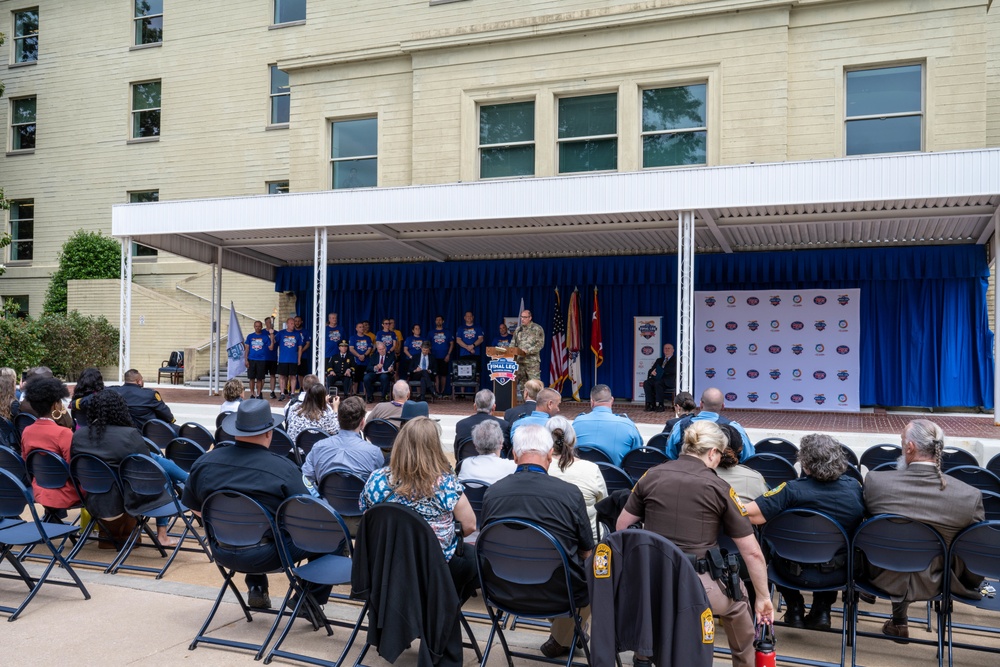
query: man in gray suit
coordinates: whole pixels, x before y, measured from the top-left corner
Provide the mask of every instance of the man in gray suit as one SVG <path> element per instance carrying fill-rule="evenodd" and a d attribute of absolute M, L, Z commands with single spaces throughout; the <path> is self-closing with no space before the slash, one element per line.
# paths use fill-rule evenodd
<path fill-rule="evenodd" d="M 941 471 L 941 459 L 945 435 L 939 426 L 927 420 L 914 420 L 907 425 L 902 436 L 903 454 L 897 471 L 869 472 L 864 482 L 864 500 L 870 515 L 895 514 L 924 523 L 938 531 L 948 546 L 961 530 L 973 523 L 983 520 L 985 515 L 980 491 L 956 479 L 944 476 Z M 907 613 L 910 602 L 927 599 L 941 592 L 944 561 L 938 559 L 928 571 L 917 573 L 897 573 L 889 571 L 879 571 L 871 577 L 872 583 L 889 594 L 892 600 L 892 617 L 883 624 L 882 632 L 903 644 L 908 636 Z M 978 597 L 976 589 L 983 578 L 972 575 L 962 565 L 952 572 L 952 590 L 963 596 Z"/>

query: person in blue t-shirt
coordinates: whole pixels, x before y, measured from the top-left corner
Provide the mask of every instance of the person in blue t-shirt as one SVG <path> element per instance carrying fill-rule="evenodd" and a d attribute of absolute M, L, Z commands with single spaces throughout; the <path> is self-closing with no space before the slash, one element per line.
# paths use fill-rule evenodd
<path fill-rule="evenodd" d="M 406 367 L 410 369 L 412 360 L 413 359 L 420 356 L 422 344 L 426 338 L 421 335 L 421 326 L 418 324 L 414 324 L 411 329 L 411 335 L 407 337 L 403 344 L 402 351 L 407 360 Z"/>
<path fill-rule="evenodd" d="M 356 326 L 356 333 L 349 338 L 349 349 L 355 369 L 353 375 L 357 383 L 357 390 L 360 394 L 362 381 L 366 368 L 368 358 L 374 349 L 374 344 L 370 337 L 365 333 L 364 323 L 360 322 Z"/>
<path fill-rule="evenodd" d="M 503 347 L 505 348 L 510 346 L 512 338 L 512 334 L 510 334 L 507 325 L 502 321 L 499 326 L 499 335 L 493 339 L 493 347 Z"/>
<path fill-rule="evenodd" d="M 301 360 L 303 348 L 301 333 L 295 330 L 295 318 L 291 317 L 286 320 L 286 328 L 275 335 L 275 345 L 278 351 L 278 377 L 282 392 L 279 400 L 285 400 L 288 396 L 297 394 L 297 372 Z"/>
<path fill-rule="evenodd" d="M 391 325 L 391 321 L 388 317 L 382 320 L 382 330 L 376 333 L 376 342 L 384 342 L 386 349 L 386 353 L 391 353 L 396 354 L 399 352 L 398 347 L 398 343 L 396 335 Z"/>
<path fill-rule="evenodd" d="M 479 370 L 481 351 L 481 347 L 484 340 L 484 333 L 483 329 L 474 323 L 474 317 L 472 311 L 467 311 L 464 315 L 464 324 L 456 332 L 456 341 L 459 347 L 458 357 L 463 361 L 471 361 L 475 366 L 475 371 L 477 374 Z"/>
<path fill-rule="evenodd" d="M 338 313 L 328 313 L 328 321 L 326 329 L 327 340 L 326 347 L 326 353 L 327 357 L 334 357 L 338 352 L 339 342 L 346 339 L 345 329 L 338 324 Z"/>
<path fill-rule="evenodd" d="M 247 370 L 251 393 L 250 398 L 261 398 L 264 382 L 267 372 L 267 355 L 275 343 L 271 334 L 263 332 L 263 325 L 261 321 L 255 321 L 253 325 L 255 331 L 246 337 L 244 352 L 244 360 Z"/>
<path fill-rule="evenodd" d="M 438 314 L 435 319 L 435 328 L 431 331 L 430 338 L 432 345 L 432 352 L 435 362 L 434 370 L 437 393 L 443 395 L 449 371 L 449 364 L 454 345 L 454 336 L 444 328 L 444 317 Z"/>
<path fill-rule="evenodd" d="M 269 386 L 271 399 L 276 399 L 275 386 L 277 374 L 277 343 L 275 342 L 270 349 L 266 349 L 266 370 L 270 378 Z M 273 340 L 277 332 L 274 327 L 274 317 L 265 317 L 263 332 L 270 336 Z"/>
<path fill-rule="evenodd" d="M 311 329 L 304 328 L 304 321 L 302 317 L 298 315 L 295 318 L 295 331 L 300 334 L 302 341 L 302 352 L 296 373 L 299 387 L 301 386 L 304 376 L 312 373 L 311 352 L 313 334 Z"/>

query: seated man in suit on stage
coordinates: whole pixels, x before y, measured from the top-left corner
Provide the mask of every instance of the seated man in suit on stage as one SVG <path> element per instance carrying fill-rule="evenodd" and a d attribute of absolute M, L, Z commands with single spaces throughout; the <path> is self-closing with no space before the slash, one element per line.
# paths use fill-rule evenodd
<path fill-rule="evenodd" d="M 503 438 L 503 451 L 509 451 L 510 446 L 509 433 L 510 428 L 506 421 L 492 415 L 496 402 L 494 393 L 488 389 L 482 389 L 474 396 L 474 403 L 476 412 L 472 415 L 458 421 L 456 425 L 456 435 L 454 443 L 454 451 L 457 462 L 459 453 L 459 445 L 464 441 L 472 438 L 473 429 L 483 422 L 492 421 L 497 423 L 501 427 Z"/>
<path fill-rule="evenodd" d="M 533 379 L 526 382 L 522 388 L 525 398 L 524 403 L 513 407 L 505 411 L 504 415 L 504 419 L 510 426 L 523 415 L 529 415 L 535 410 L 537 393 L 545 387 L 540 380 Z"/>
<path fill-rule="evenodd" d="M 432 344 L 430 340 L 422 340 L 420 347 L 420 353 L 412 356 L 410 363 L 409 380 L 420 382 L 420 391 L 417 400 L 426 402 L 428 394 L 432 395 L 436 398 L 441 397 L 435 390 L 435 372 L 436 364 L 432 354 Z M 420 328 L 415 325 L 415 329 Z"/>
<path fill-rule="evenodd" d="M 389 390 L 394 374 L 396 356 L 391 352 L 387 352 L 385 345 L 380 341 L 376 341 L 376 351 L 369 357 L 366 371 L 363 381 L 367 402 L 371 403 L 374 399 L 374 382 L 378 380 L 384 401 L 388 401 L 390 397 Z"/>
<path fill-rule="evenodd" d="M 648 371 L 647 378 L 643 385 L 645 397 L 645 411 L 665 412 L 665 402 L 667 394 L 673 395 L 676 390 L 676 359 L 673 344 L 667 343 L 663 347 L 663 356 L 657 359 Z"/>

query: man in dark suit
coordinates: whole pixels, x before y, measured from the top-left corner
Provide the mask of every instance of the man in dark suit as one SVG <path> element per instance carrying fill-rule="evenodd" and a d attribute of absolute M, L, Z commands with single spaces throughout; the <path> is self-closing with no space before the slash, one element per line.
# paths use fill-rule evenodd
<path fill-rule="evenodd" d="M 441 397 L 435 390 L 435 383 L 434 370 L 436 366 L 432 353 L 432 345 L 430 340 L 424 340 L 421 344 L 420 353 L 411 355 L 408 380 L 420 383 L 420 390 L 417 401 L 426 401 L 429 393 L 436 398 Z"/>
<path fill-rule="evenodd" d="M 523 404 L 511 408 L 505 411 L 504 418 L 508 425 L 512 425 L 517 419 L 523 416 L 528 415 L 535 411 L 537 393 L 545 387 L 540 380 L 534 379 L 526 381 L 523 388 L 525 399 Z"/>
<path fill-rule="evenodd" d="M 386 345 L 381 341 L 376 341 L 376 351 L 369 357 L 363 383 L 368 404 L 373 402 L 374 391 L 373 384 L 378 379 L 384 402 L 390 399 L 389 389 L 394 377 L 396 356 L 391 352 L 386 352 Z"/>
<path fill-rule="evenodd" d="M 930 421 L 921 419 L 909 422 L 903 433 L 903 456 L 897 471 L 869 472 L 864 484 L 864 499 L 869 515 L 895 514 L 924 523 L 938 531 L 948 546 L 960 531 L 969 525 L 984 519 L 984 508 L 980 491 L 956 479 L 943 475 L 940 467 L 941 455 L 944 444 L 944 433 L 938 425 Z M 915 573 L 900 573 L 880 570 L 872 573 L 871 582 L 900 602 L 892 602 L 892 618 L 886 621 L 882 629 L 883 634 L 904 640 L 908 637 L 907 610 L 912 601 L 928 599 L 942 591 L 944 563 L 937 559 L 927 571 Z M 982 578 L 970 574 L 959 562 L 951 574 L 951 590 L 965 597 L 980 598 L 977 588 Z"/>
<path fill-rule="evenodd" d="M 672 398 L 676 390 L 676 358 L 672 344 L 668 343 L 663 345 L 663 356 L 657 359 L 649 370 L 644 384 L 645 402 L 645 411 L 663 412 L 665 408 L 664 403 L 667 393 Z"/>
<path fill-rule="evenodd" d="M 483 389 L 476 394 L 474 400 L 476 413 L 471 416 L 458 421 L 456 425 L 456 435 L 454 443 L 455 461 L 459 460 L 459 445 L 466 440 L 471 440 L 473 428 L 486 421 L 496 421 L 503 431 L 503 442 L 502 451 L 505 456 L 510 449 L 509 425 L 505 420 L 495 417 L 491 414 L 495 407 L 495 396 L 491 390 Z"/>

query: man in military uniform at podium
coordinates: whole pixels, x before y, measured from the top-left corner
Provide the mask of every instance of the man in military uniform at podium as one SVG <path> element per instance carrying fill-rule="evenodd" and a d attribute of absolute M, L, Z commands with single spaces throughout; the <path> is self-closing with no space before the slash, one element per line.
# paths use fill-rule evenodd
<path fill-rule="evenodd" d="M 543 328 L 532 320 L 532 313 L 528 310 L 524 310 L 520 315 L 520 324 L 514 334 L 511 342 L 510 349 L 515 355 L 515 360 L 519 366 L 515 376 L 519 390 L 523 390 L 524 383 L 531 379 L 541 380 L 540 359 L 540 352 L 543 348 L 545 343 L 545 334 Z"/>

